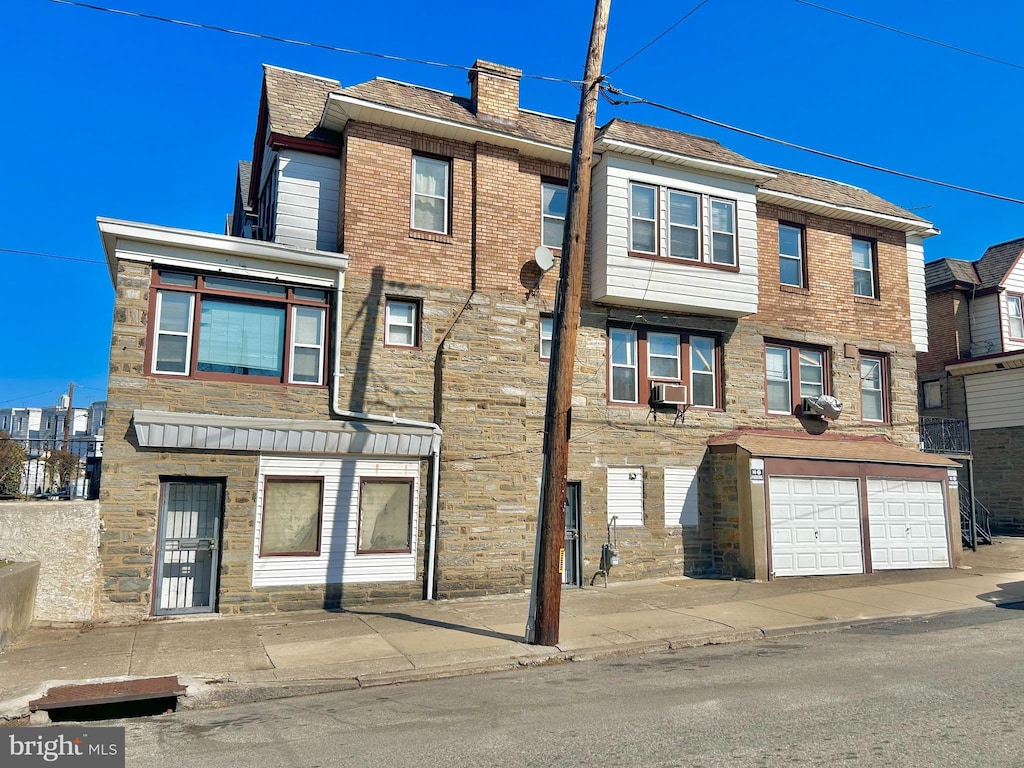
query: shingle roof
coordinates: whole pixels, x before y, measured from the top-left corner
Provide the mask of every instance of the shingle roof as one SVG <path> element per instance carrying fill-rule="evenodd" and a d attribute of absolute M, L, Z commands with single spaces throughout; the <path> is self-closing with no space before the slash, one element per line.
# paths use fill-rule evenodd
<path fill-rule="evenodd" d="M 812 436 L 805 433 L 793 432 L 789 435 L 736 431 L 708 439 L 708 445 L 737 445 L 755 456 L 789 458 L 801 458 L 831 461 L 847 461 L 870 462 L 919 466 L 958 466 L 952 460 L 936 454 L 930 454 L 899 446 L 880 436 L 845 436 L 825 434 Z"/>
<path fill-rule="evenodd" d="M 242 160 L 238 162 L 238 190 L 242 203 L 243 208 L 247 214 L 253 211 L 249 203 L 249 195 L 251 180 L 252 163 L 250 161 Z"/>
<path fill-rule="evenodd" d="M 291 137 L 337 141 L 336 134 L 318 127 L 328 94 L 340 90 L 342 85 L 338 81 L 288 70 L 264 64 L 264 85 L 271 132 Z"/>
<path fill-rule="evenodd" d="M 764 170 L 770 169 L 726 148 L 715 140 L 694 135 L 616 118 L 601 127 L 597 133 L 596 139 L 607 138 L 665 150 L 690 157 L 698 158 L 740 167 Z"/>
<path fill-rule="evenodd" d="M 975 264 L 982 289 L 997 286 L 1001 284 L 1024 250 L 1024 237 L 991 246 Z"/>
<path fill-rule="evenodd" d="M 480 118 L 472 111 L 470 99 L 430 89 L 381 78 L 376 79 L 340 90 L 341 94 L 389 107 L 399 108 L 439 119 L 490 130 L 497 130 L 510 135 L 571 149 L 573 139 L 574 121 L 520 109 L 518 125 L 499 124 Z"/>
<path fill-rule="evenodd" d="M 933 290 L 941 286 L 956 283 L 965 283 L 971 285 L 980 285 L 980 280 L 977 275 L 974 264 L 967 261 L 949 258 L 945 258 L 925 263 L 925 281 L 927 290 Z"/>
<path fill-rule="evenodd" d="M 777 173 L 777 177 L 761 185 L 763 189 L 804 197 L 840 206 L 857 208 L 863 210 L 901 218 L 919 221 L 927 225 L 927 222 L 914 214 L 863 189 L 847 184 L 778 168 L 771 168 Z"/>

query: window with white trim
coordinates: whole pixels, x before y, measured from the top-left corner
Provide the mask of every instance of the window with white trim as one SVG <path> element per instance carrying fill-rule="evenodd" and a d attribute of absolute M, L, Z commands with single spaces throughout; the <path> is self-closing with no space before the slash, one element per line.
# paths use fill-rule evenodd
<path fill-rule="evenodd" d="M 768 344 L 765 348 L 766 390 L 767 412 L 774 414 L 793 414 L 803 398 L 828 394 L 827 357 L 824 350 L 820 349 L 780 344 Z"/>
<path fill-rule="evenodd" d="M 415 348 L 419 347 L 419 301 L 388 298 L 385 305 L 385 345 L 389 346 Z"/>
<path fill-rule="evenodd" d="M 886 395 L 886 358 L 881 355 L 874 355 L 862 354 L 860 360 L 861 417 L 862 421 L 876 423 L 884 423 L 888 421 L 888 399 Z"/>
<path fill-rule="evenodd" d="M 719 408 L 718 340 L 714 337 L 661 329 L 632 329 L 613 327 L 609 329 L 609 402 L 646 404 L 650 401 L 652 386 L 657 383 L 680 384 L 687 386 L 687 401 L 692 408 Z"/>
<path fill-rule="evenodd" d="M 413 229 L 443 234 L 450 234 L 450 186 L 451 164 L 450 160 L 420 155 L 413 155 L 411 225 Z"/>
<path fill-rule="evenodd" d="M 852 237 L 853 290 L 855 296 L 870 298 L 877 298 L 877 267 L 874 241 L 862 238 Z"/>
<path fill-rule="evenodd" d="M 321 289 L 260 282 L 241 278 L 155 270 L 153 276 L 153 332 L 149 371 L 154 374 L 187 376 L 211 379 L 232 379 L 241 377 L 294 384 L 323 385 L 325 364 L 327 292 Z"/>
<path fill-rule="evenodd" d="M 542 315 L 539 320 L 539 356 L 541 360 L 550 360 L 552 349 L 553 327 L 553 317 L 549 315 Z"/>
<path fill-rule="evenodd" d="M 567 185 L 550 182 L 543 182 L 541 186 L 542 196 L 541 202 L 542 220 L 542 244 L 548 248 L 561 249 L 563 244 L 564 228 L 567 209 Z"/>
<path fill-rule="evenodd" d="M 691 263 L 731 268 L 738 267 L 737 205 L 735 201 L 703 194 L 638 182 L 629 182 L 629 250 L 632 255 L 670 259 Z"/>
<path fill-rule="evenodd" d="M 1008 294 L 1006 299 L 1009 331 L 1010 337 L 1014 339 L 1024 339 L 1024 312 L 1022 312 L 1022 295 Z"/>

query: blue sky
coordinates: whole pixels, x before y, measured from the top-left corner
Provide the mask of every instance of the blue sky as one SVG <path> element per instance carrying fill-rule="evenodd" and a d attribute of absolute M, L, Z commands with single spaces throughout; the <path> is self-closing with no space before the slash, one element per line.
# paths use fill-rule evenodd
<path fill-rule="evenodd" d="M 0 250 L 5 268 L 0 313 L 4 352 L 0 357 L 0 407 L 52 404 L 70 381 L 76 382 L 76 405 L 104 397 L 113 297 L 95 222 L 98 215 L 222 233 L 232 201 L 236 162 L 251 155 L 263 62 L 335 78 L 348 85 L 382 76 L 467 95 L 466 71 L 325 51 L 105 13 L 43 0 L 8 0 L 0 17 L 0 143 L 6 154 L 0 189 Z M 1019 65 L 998 64 L 867 26 L 792 0 L 709 0 L 693 15 L 610 77 L 611 84 L 629 93 L 754 131 L 887 167 L 1018 198 L 1024 197 L 1024 154 L 1021 150 L 1024 4 L 1011 0 L 822 0 L 820 4 Z M 249 0 L 108 0 L 110 7 L 343 47 L 467 66 L 478 57 L 518 67 L 528 74 L 580 78 L 593 12 L 592 1 L 429 4 L 394 0 L 383 6 L 371 3 Z M 755 160 L 862 186 L 934 222 L 943 234 L 926 242 L 926 257 L 978 258 L 988 245 L 1024 235 L 1024 206 L 951 191 L 843 164 L 740 135 L 646 106 L 601 105 L 599 124 L 617 116 L 708 136 Z M 699 3 L 613 0 L 603 69 L 607 73 Z M 525 79 L 523 107 L 572 118 L 579 94 L 566 84 Z M 7 251 L 19 250 L 64 257 L 46 258 Z"/>

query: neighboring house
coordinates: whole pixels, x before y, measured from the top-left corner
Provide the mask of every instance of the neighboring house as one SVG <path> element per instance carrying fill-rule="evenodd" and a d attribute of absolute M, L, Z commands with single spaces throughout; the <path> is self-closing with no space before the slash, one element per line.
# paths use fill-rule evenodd
<path fill-rule="evenodd" d="M 116 293 L 102 514 L 103 611 L 108 617 L 212 611 L 245 612 L 339 605 L 380 598 L 449 597 L 524 590 L 529 586 L 534 552 L 548 362 L 573 122 L 519 108 L 519 70 L 479 61 L 471 68 L 469 99 L 382 78 L 343 89 L 337 81 L 266 66 L 247 193 L 240 173 L 237 198 L 259 217 L 250 239 L 102 219 L 99 224 Z M 928 222 L 859 188 L 754 163 L 709 139 L 616 119 L 596 132 L 590 235 L 574 384 L 564 582 L 580 586 L 596 573 L 602 543 L 614 536 L 621 558 L 612 579 L 704 574 L 760 578 L 955 565 L 957 490 L 946 482 L 953 461 L 918 451 L 915 354 L 927 349 L 922 241 L 937 232 Z M 828 395 L 846 405 L 839 419 L 829 422 L 804 410 Z"/>
<path fill-rule="evenodd" d="M 1020 447 L 1024 438 L 1024 270 L 1024 237 L 992 246 L 975 262 L 946 258 L 926 264 L 930 342 L 928 352 L 918 357 L 922 418 L 926 419 L 966 420 L 969 430 L 975 495 L 990 514 L 994 533 L 1024 533 L 1024 456 Z"/>

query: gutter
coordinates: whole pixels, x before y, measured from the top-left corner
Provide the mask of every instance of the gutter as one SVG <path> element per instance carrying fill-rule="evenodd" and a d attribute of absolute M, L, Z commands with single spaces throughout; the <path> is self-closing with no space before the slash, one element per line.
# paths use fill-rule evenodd
<path fill-rule="evenodd" d="M 442 430 L 437 423 L 400 418 L 395 414 L 384 416 L 347 410 L 340 407 L 340 385 L 342 377 L 340 362 L 342 330 L 342 298 L 345 274 L 343 268 L 337 271 L 333 356 L 334 362 L 330 385 L 330 410 L 332 415 L 343 419 L 375 422 L 403 426 L 432 428 L 434 432 L 431 447 L 431 493 L 428 510 L 427 561 L 425 599 L 430 600 L 434 598 L 436 571 L 436 556 L 439 498 L 439 471 Z"/>

